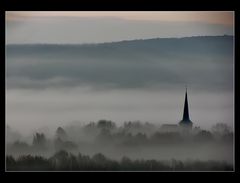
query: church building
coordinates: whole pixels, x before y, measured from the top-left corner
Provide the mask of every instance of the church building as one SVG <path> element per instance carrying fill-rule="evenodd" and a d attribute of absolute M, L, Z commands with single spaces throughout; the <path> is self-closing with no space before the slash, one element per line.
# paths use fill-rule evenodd
<path fill-rule="evenodd" d="M 176 132 L 190 130 L 192 129 L 193 123 L 190 119 L 189 115 L 188 98 L 187 93 L 187 89 L 186 87 L 185 98 L 184 105 L 183 116 L 182 120 L 178 123 L 180 124 L 164 124 L 162 125 L 160 130 L 163 132 Z"/>

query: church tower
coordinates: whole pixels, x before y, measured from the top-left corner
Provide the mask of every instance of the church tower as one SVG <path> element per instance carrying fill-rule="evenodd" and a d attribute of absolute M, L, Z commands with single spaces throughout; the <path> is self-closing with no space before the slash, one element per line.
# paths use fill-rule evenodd
<path fill-rule="evenodd" d="M 188 101 L 187 93 L 187 89 L 186 87 L 185 100 L 184 105 L 183 118 L 179 123 L 179 124 L 181 127 L 192 128 L 192 124 L 194 123 L 190 120 L 189 114 Z"/>

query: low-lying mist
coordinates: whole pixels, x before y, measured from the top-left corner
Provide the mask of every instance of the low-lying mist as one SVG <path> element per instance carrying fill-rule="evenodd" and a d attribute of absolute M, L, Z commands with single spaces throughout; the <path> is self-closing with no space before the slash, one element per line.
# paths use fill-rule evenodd
<path fill-rule="evenodd" d="M 25 163 L 32 162 L 36 163 L 36 167 L 40 166 L 38 160 L 48 167 L 57 162 L 56 156 L 64 160 L 70 158 L 67 164 L 78 161 L 77 167 L 81 166 L 82 160 L 95 165 L 95 155 L 99 153 L 118 162 L 125 156 L 136 162 L 132 164 L 139 166 L 138 160 L 145 159 L 152 159 L 161 161 L 174 159 L 181 160 L 228 162 L 232 167 L 233 163 L 233 138 L 234 130 L 233 115 L 234 84 L 233 77 L 234 63 L 233 36 L 198 36 L 182 38 L 160 38 L 145 40 L 137 40 L 98 44 L 82 45 L 31 44 L 6 45 L 7 88 L 6 95 L 6 114 L 7 136 L 6 141 L 8 165 L 22 169 L 29 168 Z M 163 131 L 162 124 L 177 124 L 182 119 L 185 89 L 186 84 L 188 89 L 189 114 L 194 127 L 189 133 L 184 133 L 175 126 L 169 131 Z M 118 166 L 116 162 L 109 162 L 101 155 L 97 157 L 105 162 Z M 163 166 L 159 162 L 155 165 Z M 210 164 L 215 167 L 215 162 Z M 36 155 L 41 157 L 31 157 Z"/>
<path fill-rule="evenodd" d="M 16 157 L 29 154 L 43 156 L 48 158 L 58 151 L 64 150 L 77 155 L 79 152 L 83 154 L 92 156 L 98 153 L 102 153 L 107 157 L 112 159 L 119 160 L 124 157 L 127 157 L 133 160 L 140 159 L 168 160 L 175 159 L 184 161 L 189 160 L 196 160 L 209 161 L 207 160 L 225 161 L 233 165 L 233 132 L 229 126 L 223 123 L 219 123 L 212 126 L 211 130 L 204 130 L 198 127 L 195 127 L 187 133 L 177 130 L 164 130 L 162 126 L 153 124 L 146 122 L 134 121 L 124 122 L 122 126 L 117 126 L 114 122 L 106 120 L 100 120 L 97 122 L 93 122 L 82 125 L 77 123 L 63 127 L 58 127 L 54 133 L 50 136 L 40 132 L 35 133 L 32 137 L 20 137 L 20 135 L 10 127 L 7 128 L 7 154 Z"/>
<path fill-rule="evenodd" d="M 7 124 L 14 128 L 26 136 L 31 135 L 37 130 L 48 134 L 53 132 L 59 126 L 63 126 L 68 125 L 74 121 L 78 121 L 82 124 L 101 119 L 109 119 L 114 121 L 118 125 L 122 125 L 124 121 L 133 121 L 137 120 L 146 121 L 156 124 L 162 124 L 166 123 L 175 124 L 181 120 L 182 116 L 184 100 L 184 87 L 175 87 L 177 88 L 165 87 L 170 90 L 153 90 L 147 89 L 137 90 L 112 90 L 92 91 L 91 89 L 83 88 L 55 89 L 49 89 L 37 91 L 33 90 L 9 90 L 7 93 Z M 204 129 L 208 129 L 216 123 L 223 122 L 233 127 L 233 104 L 231 92 L 210 92 L 198 91 L 195 87 L 188 88 L 190 117 L 196 126 L 199 126 Z"/>

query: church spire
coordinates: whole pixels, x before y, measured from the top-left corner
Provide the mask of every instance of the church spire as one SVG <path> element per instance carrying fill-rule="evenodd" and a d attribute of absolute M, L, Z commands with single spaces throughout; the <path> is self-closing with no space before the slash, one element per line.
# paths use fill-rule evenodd
<path fill-rule="evenodd" d="M 190 126 L 188 125 L 192 126 L 192 121 L 190 120 L 189 113 L 188 101 L 187 90 L 187 86 L 186 88 L 185 97 L 184 108 L 183 115 L 183 119 L 181 120 L 179 124 L 182 125 L 187 125 Z"/>
<path fill-rule="evenodd" d="M 186 86 L 185 98 L 184 107 L 183 116 L 183 120 L 188 120 L 186 121 L 190 120 L 189 115 L 188 103 L 187 92 L 187 88 Z"/>

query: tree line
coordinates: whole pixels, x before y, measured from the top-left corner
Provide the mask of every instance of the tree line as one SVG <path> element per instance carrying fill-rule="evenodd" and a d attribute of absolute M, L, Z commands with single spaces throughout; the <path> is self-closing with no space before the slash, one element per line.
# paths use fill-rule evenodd
<path fill-rule="evenodd" d="M 112 160 L 99 153 L 96 154 L 91 157 L 90 156 L 81 154 L 75 155 L 66 151 L 62 150 L 57 152 L 52 156 L 48 158 L 40 156 L 25 155 L 15 158 L 12 156 L 7 156 L 6 159 L 7 171 L 233 171 L 233 166 L 225 162 L 215 161 L 197 161 L 199 160 L 191 161 L 181 161 L 173 159 L 168 161 L 150 160 L 139 159 L 137 160 L 132 160 L 127 157 L 122 157 L 122 159 L 118 161 L 116 160 Z"/>

